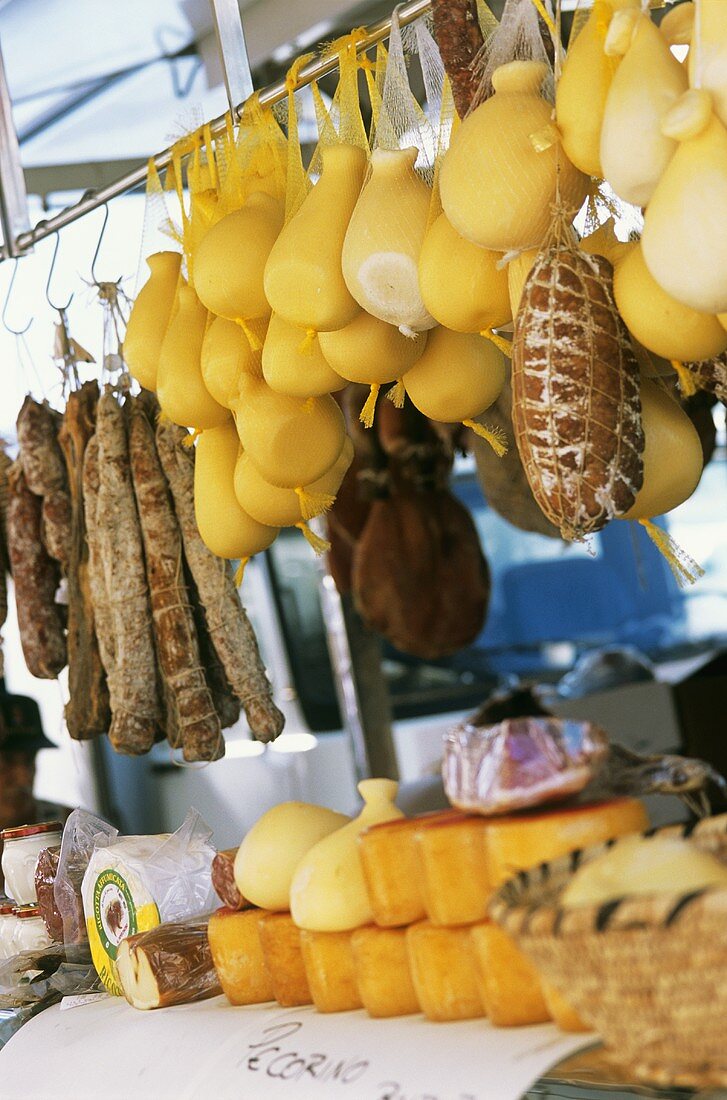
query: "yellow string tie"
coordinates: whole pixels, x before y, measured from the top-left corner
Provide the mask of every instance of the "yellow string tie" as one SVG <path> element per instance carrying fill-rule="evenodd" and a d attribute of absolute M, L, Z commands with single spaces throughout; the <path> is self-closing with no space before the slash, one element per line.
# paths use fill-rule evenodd
<path fill-rule="evenodd" d="M 299 354 L 306 356 L 311 356 L 313 353 L 313 347 L 317 334 L 317 329 L 310 327 L 306 329 L 305 336 L 298 349 Z"/>
<path fill-rule="evenodd" d="M 246 320 L 239 318 L 235 318 L 235 323 L 239 325 L 243 331 L 249 343 L 251 350 L 258 351 L 262 349 L 262 343 L 252 330 Z"/>
<path fill-rule="evenodd" d="M 478 437 L 483 439 L 488 442 L 498 457 L 503 457 L 508 451 L 507 437 L 502 429 L 498 428 L 487 428 L 471 419 L 466 419 L 461 422 L 464 426 L 470 428 Z"/>
<path fill-rule="evenodd" d="M 511 342 L 495 333 L 491 327 L 480 331 L 480 335 L 489 340 L 508 358 L 512 358 L 512 346 Z"/>
<path fill-rule="evenodd" d="M 304 520 L 309 520 L 328 511 L 332 506 L 335 501 L 335 495 L 323 493 L 311 493 L 305 487 L 299 486 L 294 490 L 298 498 L 302 516 Z"/>
<path fill-rule="evenodd" d="M 532 0 L 533 3 L 538 13 L 546 25 L 551 35 L 556 36 L 556 29 L 555 24 L 550 14 L 546 8 L 542 0 Z"/>
<path fill-rule="evenodd" d="M 241 559 L 237 568 L 234 574 L 234 584 L 239 588 L 242 584 L 246 566 L 251 557 L 247 556 Z"/>
<path fill-rule="evenodd" d="M 667 562 L 680 588 L 684 588 L 693 584 L 704 575 L 704 569 L 664 530 L 650 520 L 640 519 L 639 523 Z"/>
<path fill-rule="evenodd" d="M 680 361 L 672 359 L 670 362 L 677 376 L 680 390 L 684 397 L 691 397 L 698 391 L 693 376 L 687 367 Z"/>
<path fill-rule="evenodd" d="M 386 396 L 394 405 L 398 409 L 404 408 L 406 393 L 402 379 L 398 379 L 394 385 L 387 391 Z"/>
<path fill-rule="evenodd" d="M 300 530 L 309 544 L 318 555 L 322 554 L 329 551 L 331 548 L 330 542 L 316 535 L 308 526 L 305 522 L 301 522 L 294 525 Z"/>
<path fill-rule="evenodd" d="M 371 384 L 369 395 L 360 413 L 359 419 L 367 429 L 373 427 L 375 409 L 380 389 L 380 384 Z"/>
<path fill-rule="evenodd" d="M 183 446 L 188 448 L 192 448 L 197 440 L 202 434 L 202 430 L 194 428 L 192 432 L 187 434 L 187 435 L 183 441 Z"/>

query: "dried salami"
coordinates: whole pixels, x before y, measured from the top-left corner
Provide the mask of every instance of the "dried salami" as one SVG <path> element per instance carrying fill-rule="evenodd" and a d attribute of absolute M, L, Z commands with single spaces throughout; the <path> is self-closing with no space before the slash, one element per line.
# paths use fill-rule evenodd
<path fill-rule="evenodd" d="M 237 849 L 218 851 L 213 860 L 211 870 L 212 884 L 223 905 L 229 909 L 238 911 L 247 908 L 251 905 L 240 893 L 235 881 L 234 870 L 234 865 Z"/>
<path fill-rule="evenodd" d="M 20 455 L 28 487 L 34 493 L 43 498 L 42 529 L 43 539 L 49 554 L 60 562 L 65 573 L 68 566 L 72 537 L 72 509 L 65 462 L 58 439 L 59 415 L 45 402 L 40 403 L 27 395 L 18 416 L 17 427 Z"/>
<path fill-rule="evenodd" d="M 517 444 L 530 487 L 542 511 L 567 540 L 577 540 L 602 528 L 610 519 L 629 510 L 643 481 L 643 445 L 638 364 L 626 329 L 616 309 L 612 291 L 613 266 L 603 257 L 581 253 L 558 228 L 540 253 L 525 284 L 516 323 L 513 347 L 513 421 Z"/>
<path fill-rule="evenodd" d="M 690 372 L 698 389 L 705 391 L 715 396 L 722 404 L 727 406 L 727 351 L 719 356 L 709 360 L 690 362 L 684 364 Z"/>
<path fill-rule="evenodd" d="M 182 540 L 155 445 L 154 430 L 145 412 L 139 407 L 132 410 L 130 418 L 129 449 L 134 488 L 143 539 L 157 651 L 160 667 L 173 700 L 184 757 L 188 761 L 214 760 L 224 755 L 224 741 L 218 716 L 205 679 L 190 599 L 184 577 Z"/>
<path fill-rule="evenodd" d="M 68 594 L 68 642 L 69 700 L 65 709 L 66 723 L 71 737 L 78 740 L 91 738 L 106 732 L 110 723 L 109 697 L 104 668 L 99 651 L 89 573 L 89 545 L 87 537 L 83 492 L 83 474 L 86 449 L 95 429 L 98 388 L 96 382 L 89 382 L 70 394 L 58 438 L 66 463 L 71 504 L 71 540 L 67 572 Z"/>
<path fill-rule="evenodd" d="M 8 549 L 14 581 L 20 639 L 27 667 L 34 676 L 46 679 L 55 679 L 65 665 L 67 659 L 66 642 L 62 616 L 55 597 L 60 578 L 59 564 L 48 555 L 41 537 L 42 499 L 29 489 L 21 462 L 17 460 L 11 467 L 8 476 L 9 495 L 7 519 L 8 527 Z"/>
<path fill-rule="evenodd" d="M 96 520 L 96 535 L 111 620 L 114 649 L 113 670 L 107 671 L 111 703 L 112 720 L 108 737 L 116 751 L 133 755 L 145 753 L 151 748 L 160 719 L 159 689 L 149 593 L 141 533 L 130 469 L 128 441 L 124 412 L 111 392 L 107 392 L 99 399 L 97 419 L 99 478 Z"/>
<path fill-rule="evenodd" d="M 433 0 L 432 7 L 434 36 L 440 51 L 445 68 L 451 84 L 456 109 L 461 119 L 467 114 L 477 94 L 480 77 L 476 71 L 475 63 L 484 45 L 484 38 L 479 24 L 476 0 Z"/>
<path fill-rule="evenodd" d="M 159 456 L 171 490 L 183 540 L 186 559 L 195 582 L 205 614 L 209 633 L 230 685 L 242 703 L 253 735 L 260 741 L 270 741 L 277 737 L 284 725 L 284 717 L 275 705 L 252 627 L 241 604 L 229 562 L 214 556 L 204 545 L 196 524 L 194 504 L 194 451 L 182 445 L 187 433 L 168 421 L 160 421 L 157 427 L 157 444 Z"/>

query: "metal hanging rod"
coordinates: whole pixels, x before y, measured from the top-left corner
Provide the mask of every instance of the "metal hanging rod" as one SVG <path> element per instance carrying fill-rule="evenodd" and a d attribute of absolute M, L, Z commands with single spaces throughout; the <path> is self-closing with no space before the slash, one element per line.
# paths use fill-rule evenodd
<path fill-rule="evenodd" d="M 15 253 L 21 254 L 32 248 L 35 244 L 115 198 L 136 188 L 145 183 L 147 176 L 147 163 L 96 191 L 87 191 L 78 202 L 65 208 L 55 215 L 15 238 Z M 300 70 L 297 87 L 301 88 L 335 70 L 339 64 L 336 56 L 314 60 Z M 390 16 L 369 25 L 357 48 L 359 52 L 364 52 L 389 36 L 392 20 Z M 400 26 L 408 25 L 427 12 L 431 6 L 431 0 L 410 0 L 398 6 L 398 17 Z M 271 105 L 285 98 L 287 93 L 284 79 L 265 87 L 259 94 L 261 105 Z M 169 148 L 153 157 L 157 170 L 161 171 L 170 165 L 173 151 Z M 221 115 L 211 121 L 210 126 L 213 137 L 225 131 L 226 115 Z M 245 103 L 238 105 L 236 112 L 239 119 Z"/>

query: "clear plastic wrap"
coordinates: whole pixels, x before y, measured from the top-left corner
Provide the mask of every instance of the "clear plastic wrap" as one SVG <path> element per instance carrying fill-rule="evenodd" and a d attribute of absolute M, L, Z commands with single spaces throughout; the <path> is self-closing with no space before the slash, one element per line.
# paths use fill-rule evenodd
<path fill-rule="evenodd" d="M 62 920 L 63 940 L 72 956 L 72 945 L 86 944 L 88 939 L 85 926 L 81 893 L 81 884 L 91 856 L 98 841 L 108 842 L 118 836 L 118 830 L 100 818 L 82 809 L 72 811 L 66 822 L 63 833 L 57 872 L 53 888 L 55 903 Z"/>
<path fill-rule="evenodd" d="M 544 717 L 505 720 L 497 725 L 481 727 L 466 724 L 455 729 L 446 736 L 442 771 L 445 791 L 451 803 L 461 810 L 486 815 L 507 813 L 548 802 L 559 802 L 584 789 L 605 759 L 609 750 L 608 737 L 600 728 L 588 722 Z"/>
<path fill-rule="evenodd" d="M 37 860 L 34 879 L 38 907 L 50 938 L 55 942 L 62 943 L 64 939 L 63 920 L 55 899 L 55 881 L 57 876 L 60 856 L 60 846 L 54 846 L 49 848 L 42 849 Z"/>
<path fill-rule="evenodd" d="M 162 924 L 153 929 L 129 937 L 120 944 L 117 960 L 117 968 L 124 996 L 131 1005 L 138 1009 L 152 1009 L 202 1000 L 222 992 L 214 966 L 207 936 L 207 919 L 193 919 L 179 922 Z"/>

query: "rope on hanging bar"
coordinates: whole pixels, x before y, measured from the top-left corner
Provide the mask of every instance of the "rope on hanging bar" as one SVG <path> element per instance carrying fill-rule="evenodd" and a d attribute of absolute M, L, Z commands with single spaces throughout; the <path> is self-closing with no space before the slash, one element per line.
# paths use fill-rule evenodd
<path fill-rule="evenodd" d="M 87 191 L 77 203 L 63 209 L 59 213 L 16 237 L 16 248 L 23 254 L 35 244 L 115 198 L 144 185 L 147 179 L 148 167 L 146 163 L 126 175 L 95 191 Z M 332 54 L 319 57 L 303 67 L 298 75 L 297 88 L 303 88 L 338 68 L 338 57 Z M 358 52 L 363 52 L 387 38 L 391 30 L 391 15 L 366 27 L 356 44 Z M 397 8 L 399 25 L 403 27 L 416 20 L 431 8 L 431 0 L 408 0 Z M 258 92 L 260 105 L 271 105 L 284 99 L 288 93 L 284 78 Z M 225 132 L 228 112 L 208 122 L 210 136 L 215 137 Z M 172 149 L 168 148 L 152 158 L 158 172 L 167 168 L 172 161 Z M 239 118 L 245 105 L 240 103 L 235 111 Z M 0 252 L 0 262 L 7 257 Z"/>

